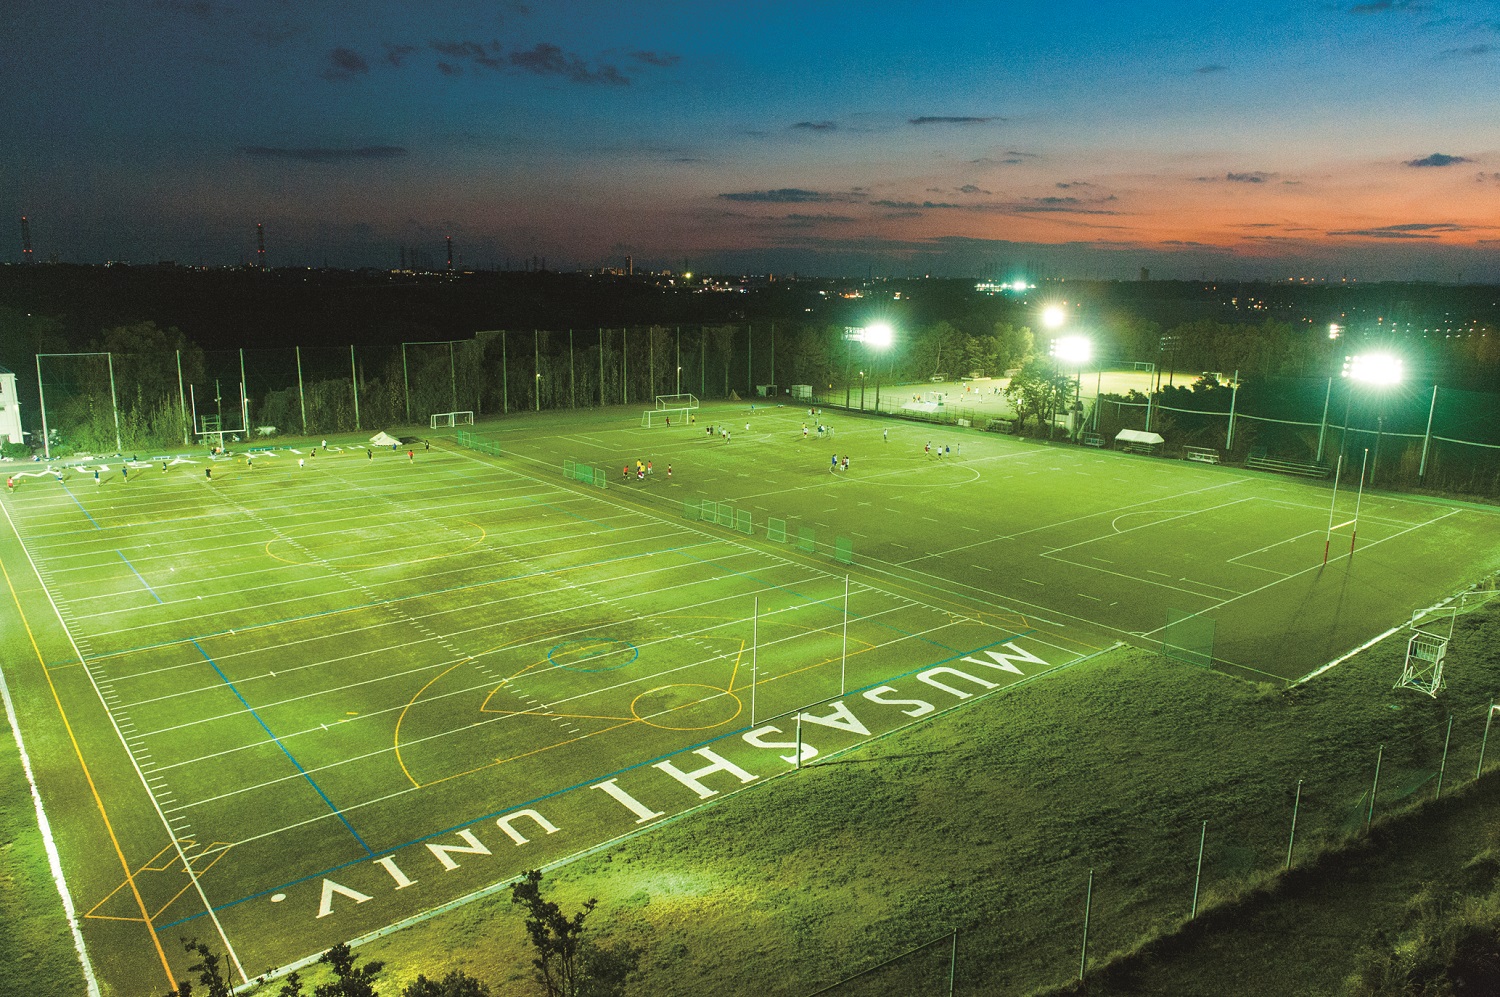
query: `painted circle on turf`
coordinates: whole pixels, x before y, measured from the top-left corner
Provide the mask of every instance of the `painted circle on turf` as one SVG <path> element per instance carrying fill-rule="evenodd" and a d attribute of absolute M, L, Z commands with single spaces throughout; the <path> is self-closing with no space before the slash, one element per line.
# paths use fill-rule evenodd
<path fill-rule="evenodd" d="M 642 722 L 660 729 L 676 731 L 691 731 L 708 729 L 726 724 L 739 715 L 743 707 L 737 695 L 719 687 L 695 684 L 673 684 L 652 689 L 638 695 L 631 703 L 631 714 Z"/>
<path fill-rule="evenodd" d="M 577 672 L 590 673 L 613 671 L 633 663 L 639 656 L 639 649 L 628 641 L 610 638 L 563 641 L 548 650 L 547 657 L 551 665 Z"/>
<path fill-rule="evenodd" d="M 958 464 L 956 459 L 951 463 L 942 463 L 935 460 L 930 465 L 912 474 L 918 479 L 912 482 L 897 482 L 882 477 L 880 484 L 881 489 L 906 487 L 911 488 L 929 488 L 937 486 L 954 486 L 968 484 L 981 479 L 979 469 Z"/>

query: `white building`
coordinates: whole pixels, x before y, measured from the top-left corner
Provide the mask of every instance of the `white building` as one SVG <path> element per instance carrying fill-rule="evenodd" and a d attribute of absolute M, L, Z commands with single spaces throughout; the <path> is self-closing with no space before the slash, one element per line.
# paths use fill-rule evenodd
<path fill-rule="evenodd" d="M 24 443 L 22 428 L 16 374 L 0 366 L 0 441 L 12 443 Z"/>

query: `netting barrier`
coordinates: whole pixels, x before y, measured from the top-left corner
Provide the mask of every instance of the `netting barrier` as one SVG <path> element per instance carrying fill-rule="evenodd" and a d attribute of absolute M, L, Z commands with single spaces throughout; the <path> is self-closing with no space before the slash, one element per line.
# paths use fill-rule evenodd
<path fill-rule="evenodd" d="M 853 559 L 852 552 L 852 541 L 846 537 L 838 537 L 835 541 L 834 557 L 836 561 L 845 564 L 851 564 Z"/>
<path fill-rule="evenodd" d="M 736 527 L 738 531 L 748 535 L 753 535 L 753 526 L 752 513 L 745 510 L 741 510 L 737 512 Z"/>
<path fill-rule="evenodd" d="M 797 541 L 796 545 L 798 550 L 808 553 L 813 553 L 816 545 L 815 538 L 815 533 L 813 529 L 808 527 L 799 527 L 797 534 Z"/>
<path fill-rule="evenodd" d="M 1205 615 L 1169 609 L 1166 615 L 1166 622 L 1162 634 L 1162 654 L 1166 657 L 1207 668 L 1212 667 L 1215 624 L 1213 619 Z"/>
<path fill-rule="evenodd" d="M 785 519 L 768 519 L 766 529 L 766 536 L 767 540 L 775 542 L 786 542 L 787 538 L 787 525 Z"/>

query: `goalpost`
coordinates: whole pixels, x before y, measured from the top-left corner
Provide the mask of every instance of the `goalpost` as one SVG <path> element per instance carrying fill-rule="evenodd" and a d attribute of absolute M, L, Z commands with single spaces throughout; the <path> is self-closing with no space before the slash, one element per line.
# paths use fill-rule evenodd
<path fill-rule="evenodd" d="M 474 425 L 474 413 L 470 411 L 456 411 L 443 413 L 434 413 L 430 415 L 430 429 L 451 428 L 460 425 Z"/>
<path fill-rule="evenodd" d="M 657 410 L 664 411 L 669 409 L 686 411 L 698 409 L 700 405 L 698 398 L 690 393 L 679 394 L 657 395 L 655 399 Z"/>
<path fill-rule="evenodd" d="M 677 419 L 681 425 L 687 425 L 689 416 L 693 410 L 687 408 L 644 410 L 641 424 L 643 428 L 652 428 L 670 423 L 673 418 Z"/>

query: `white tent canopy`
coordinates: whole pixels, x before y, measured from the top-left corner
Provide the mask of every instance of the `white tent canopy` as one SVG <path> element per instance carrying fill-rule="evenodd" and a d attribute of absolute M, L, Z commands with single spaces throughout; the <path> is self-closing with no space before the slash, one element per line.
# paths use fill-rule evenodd
<path fill-rule="evenodd" d="M 1164 438 L 1157 433 L 1125 429 L 1121 429 L 1115 438 L 1117 442 L 1121 441 L 1141 445 L 1158 445 L 1164 443 Z"/>
<path fill-rule="evenodd" d="M 400 441 L 392 437 L 383 431 L 370 438 L 370 442 L 372 445 L 385 447 L 398 445 Z"/>

